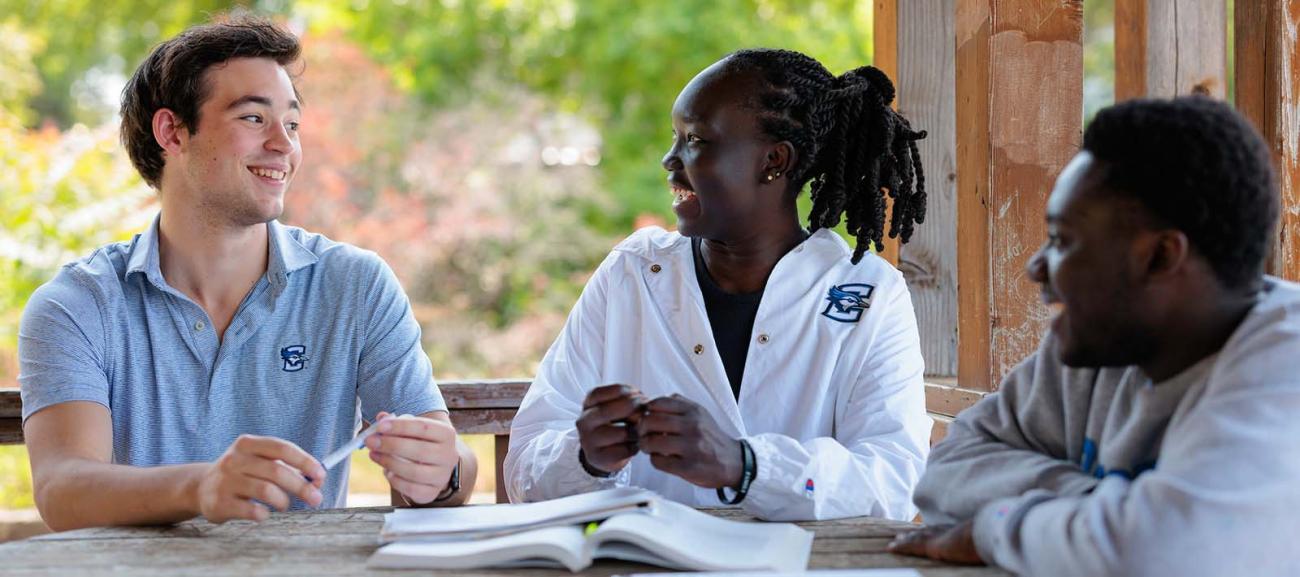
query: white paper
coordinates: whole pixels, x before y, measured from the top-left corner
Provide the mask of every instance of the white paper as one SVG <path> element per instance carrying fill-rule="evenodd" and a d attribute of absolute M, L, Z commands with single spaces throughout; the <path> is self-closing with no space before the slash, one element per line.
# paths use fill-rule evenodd
<path fill-rule="evenodd" d="M 564 523 L 578 523 L 608 518 L 612 515 L 650 506 L 655 500 L 655 494 L 646 490 L 625 487 L 587 493 L 542 502 L 523 504 L 504 504 L 432 509 L 398 509 L 386 515 L 381 537 L 382 542 L 413 537 L 424 539 L 477 537 L 506 534 L 532 528 Z"/>

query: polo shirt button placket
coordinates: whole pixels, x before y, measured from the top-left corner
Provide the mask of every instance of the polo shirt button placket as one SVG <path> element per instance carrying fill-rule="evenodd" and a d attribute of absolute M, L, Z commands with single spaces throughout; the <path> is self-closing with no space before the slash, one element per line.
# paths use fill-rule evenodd
<path fill-rule="evenodd" d="M 204 322 L 200 320 L 201 321 L 196 321 L 193 326 L 195 331 L 202 331 L 205 327 L 206 326 Z"/>

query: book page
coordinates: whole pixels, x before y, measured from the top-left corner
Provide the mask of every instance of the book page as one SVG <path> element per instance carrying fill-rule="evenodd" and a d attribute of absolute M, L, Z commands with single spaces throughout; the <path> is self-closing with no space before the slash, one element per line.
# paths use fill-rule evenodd
<path fill-rule="evenodd" d="M 434 509 L 398 509 L 385 516 L 385 523 L 381 535 L 381 542 L 387 542 L 412 536 L 421 537 L 453 536 L 463 537 L 477 533 L 495 535 L 548 525 L 569 524 L 605 519 L 614 514 L 648 506 L 657 499 L 654 493 L 634 488 L 617 488 L 534 503 L 469 506 Z"/>
<path fill-rule="evenodd" d="M 586 538 L 581 526 L 558 526 L 532 530 L 490 539 L 442 542 L 401 541 L 383 546 L 373 554 L 367 563 L 368 567 L 391 568 L 469 569 L 487 567 L 564 567 L 575 573 L 591 564 L 585 548 Z"/>
<path fill-rule="evenodd" d="M 588 547 L 593 558 L 601 558 L 607 549 L 603 543 L 622 541 L 636 545 L 663 558 L 665 562 L 656 564 L 698 570 L 742 570 L 801 571 L 806 569 L 813 537 L 812 533 L 788 523 L 739 522 L 721 519 L 674 502 L 660 501 L 651 514 L 615 516 L 605 521 L 591 538 Z"/>

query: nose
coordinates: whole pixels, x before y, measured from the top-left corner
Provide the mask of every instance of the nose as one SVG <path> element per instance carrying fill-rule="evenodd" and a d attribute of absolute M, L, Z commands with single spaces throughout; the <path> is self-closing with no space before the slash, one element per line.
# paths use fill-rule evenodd
<path fill-rule="evenodd" d="M 666 171 L 672 172 L 681 170 L 683 166 L 680 158 L 678 154 L 678 143 L 675 141 L 662 159 L 661 164 Z"/>
<path fill-rule="evenodd" d="M 296 140 L 291 134 L 289 128 L 281 123 L 273 123 L 268 123 L 268 138 L 264 145 L 266 149 L 283 154 L 288 154 L 292 152 L 296 145 Z"/>
<path fill-rule="evenodd" d="M 1035 251 L 1026 264 L 1026 271 L 1031 280 L 1040 284 L 1045 284 L 1047 281 L 1047 266 L 1045 254 L 1046 242 Z"/>

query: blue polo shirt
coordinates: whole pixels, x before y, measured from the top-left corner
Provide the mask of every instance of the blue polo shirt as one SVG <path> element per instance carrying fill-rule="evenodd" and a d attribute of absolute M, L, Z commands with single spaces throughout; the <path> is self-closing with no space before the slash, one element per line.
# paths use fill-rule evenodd
<path fill-rule="evenodd" d="M 69 264 L 32 295 L 24 312 L 19 333 L 20 380 L 24 419 L 50 406 L 69 401 L 92 401 L 108 407 L 112 417 L 114 462 L 142 467 L 216 460 L 241 433 L 288 439 L 319 459 L 355 435 L 362 418 L 373 420 L 379 411 L 415 414 L 446 409 L 421 344 L 421 331 L 406 297 L 392 271 L 376 254 L 274 221 L 268 223 L 269 255 L 267 272 L 244 299 L 220 341 L 205 310 L 164 280 L 159 263 L 157 218 L 151 227 L 130 241 L 101 247 L 85 258 Z M 345 506 L 348 469 L 345 464 L 330 471 L 323 488 L 323 506 Z M 307 507 L 295 498 L 293 508 Z"/>

